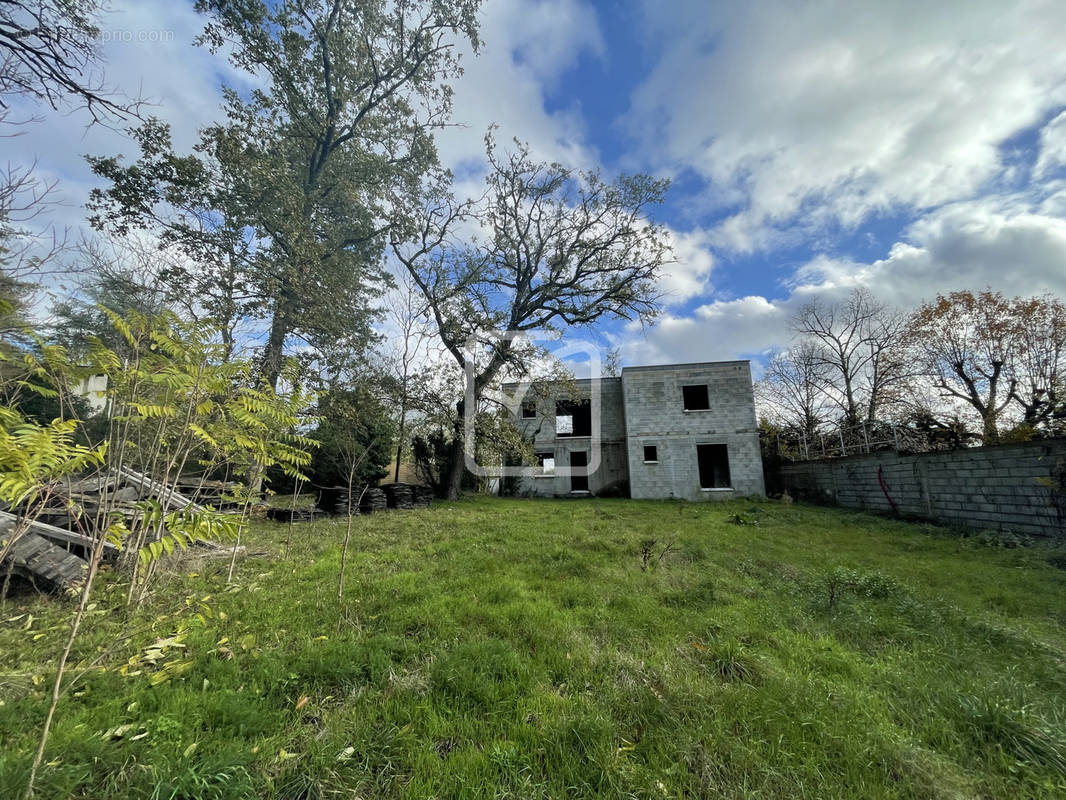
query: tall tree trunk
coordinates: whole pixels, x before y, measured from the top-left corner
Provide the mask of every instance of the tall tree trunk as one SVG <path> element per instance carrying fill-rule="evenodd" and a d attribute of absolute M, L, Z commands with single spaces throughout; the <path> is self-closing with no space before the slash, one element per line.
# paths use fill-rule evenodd
<path fill-rule="evenodd" d="M 461 493 L 462 481 L 465 470 L 465 403 L 461 400 L 457 405 L 457 418 L 455 422 L 447 475 L 445 481 L 446 498 L 450 500 L 457 499 Z"/>
<path fill-rule="evenodd" d="M 1003 364 L 999 362 L 993 362 L 992 374 L 989 380 L 988 397 L 981 414 L 983 426 L 982 435 L 982 443 L 986 445 L 995 443 L 999 440 L 998 429 L 998 418 L 1000 410 L 998 406 L 998 384 Z"/>
<path fill-rule="evenodd" d="M 998 440 L 998 426 L 995 411 L 989 410 L 983 418 L 982 444 L 986 445 L 995 444 Z"/>
<path fill-rule="evenodd" d="M 859 422 L 859 414 L 854 393 L 853 381 L 853 377 L 849 371 L 843 370 L 843 378 L 845 386 L 846 409 L 845 418 L 845 424 L 849 427 L 856 426 Z"/>
<path fill-rule="evenodd" d="M 396 455 L 396 460 L 394 476 L 394 481 L 399 483 L 400 471 L 400 466 L 403 449 L 403 440 L 405 424 L 406 408 L 405 410 L 406 401 L 402 399 L 398 427 L 398 441 Z"/>
<path fill-rule="evenodd" d="M 272 389 L 276 390 L 284 361 L 284 345 L 291 328 L 290 322 L 292 315 L 292 296 L 286 280 L 279 289 L 275 302 L 267 341 L 264 350 L 261 377 Z"/>

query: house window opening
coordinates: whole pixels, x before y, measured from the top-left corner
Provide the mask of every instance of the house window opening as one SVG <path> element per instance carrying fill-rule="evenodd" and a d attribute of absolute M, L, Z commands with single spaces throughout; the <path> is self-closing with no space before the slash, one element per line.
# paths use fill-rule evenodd
<path fill-rule="evenodd" d="M 521 409 L 521 417 L 524 419 L 532 419 L 536 417 L 536 404 L 533 402 L 527 402 L 522 404 Z"/>
<path fill-rule="evenodd" d="M 708 385 L 682 385 L 683 401 L 683 407 L 685 411 L 709 410 L 709 406 Z"/>
<path fill-rule="evenodd" d="M 644 455 L 644 463 L 658 463 L 657 449 L 657 445 L 644 445 L 643 449 Z"/>
<path fill-rule="evenodd" d="M 698 444 L 697 449 L 697 455 L 700 485 L 701 489 L 726 489 L 731 487 L 727 446 L 723 444 Z"/>
<path fill-rule="evenodd" d="M 558 401 L 556 408 L 556 424 L 555 429 L 557 437 L 576 437 L 592 435 L 591 404 L 588 399 L 576 401 Z"/>
<path fill-rule="evenodd" d="M 539 476 L 552 476 L 555 472 L 555 459 L 554 452 L 536 452 L 537 467 L 536 474 Z"/>

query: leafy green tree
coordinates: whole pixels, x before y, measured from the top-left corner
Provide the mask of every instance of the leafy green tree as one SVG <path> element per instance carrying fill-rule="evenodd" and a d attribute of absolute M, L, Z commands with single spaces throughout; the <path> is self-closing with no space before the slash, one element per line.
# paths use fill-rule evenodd
<path fill-rule="evenodd" d="M 437 155 L 430 131 L 444 122 L 451 107 L 447 81 L 458 72 L 454 37 L 459 36 L 478 46 L 476 14 L 480 0 L 441 0 L 393 3 L 382 0 L 235 0 L 201 0 L 197 7 L 211 18 L 201 39 L 214 49 L 228 48 L 233 64 L 265 80 L 268 86 L 245 99 L 229 90 L 226 97 L 227 123 L 206 131 L 205 142 L 235 180 L 235 194 L 256 234 L 269 240 L 274 266 L 268 335 L 263 356 L 264 377 L 274 385 L 288 336 L 296 334 L 316 345 L 341 335 L 354 338 L 354 347 L 371 338 L 369 324 L 375 299 L 385 282 L 379 265 L 388 229 L 398 234 L 408 228 L 403 219 L 419 198 L 424 177 L 437 167 Z"/>
<path fill-rule="evenodd" d="M 159 247 L 154 259 L 173 253 L 152 276 L 171 304 L 183 306 L 189 317 L 202 319 L 218 329 L 228 357 L 234 355 L 238 328 L 243 322 L 261 319 L 269 297 L 269 284 L 257 281 L 256 276 L 268 275 L 271 268 L 236 209 L 231 193 L 233 187 L 218 162 L 206 154 L 181 156 L 174 153 L 169 125 L 153 117 L 129 132 L 140 151 L 138 158 L 127 166 L 120 156 L 86 157 L 93 171 L 109 184 L 92 189 L 88 205 L 89 221 L 94 228 L 112 235 L 126 251 L 134 249 L 132 233 L 147 232 L 156 238 Z"/>
<path fill-rule="evenodd" d="M 317 410 L 319 424 L 309 437 L 320 443 L 309 468 L 311 481 L 321 486 L 347 486 L 350 482 L 354 488 L 374 484 L 387 474 L 385 467 L 390 460 L 394 431 L 390 410 L 375 395 L 368 386 L 362 385 L 354 388 L 329 390 L 320 398 Z"/>
<path fill-rule="evenodd" d="M 208 274 L 225 275 L 223 286 L 205 287 L 222 296 L 249 301 L 247 307 L 231 310 L 261 317 L 267 332 L 260 369 L 264 381 L 275 387 L 287 346 L 296 338 L 323 354 L 336 354 L 339 342 L 349 351 L 362 352 L 375 338 L 372 328 L 378 298 L 389 282 L 381 264 L 387 234 L 405 239 L 425 185 L 444 181 L 431 132 L 447 120 L 452 96 L 447 82 L 459 72 L 455 42 L 465 38 L 478 48 L 476 13 L 481 0 L 423 0 L 395 3 L 384 0 L 201 0 L 196 7 L 209 18 L 201 42 L 214 50 L 226 50 L 234 66 L 253 74 L 262 87 L 245 96 L 225 90 L 226 121 L 203 131 L 197 158 L 173 156 L 166 132 L 146 127 L 136 134 L 142 150 L 141 160 L 125 167 L 116 159 L 94 160 L 93 167 L 113 184 L 94 196 L 96 224 L 118 230 L 135 227 L 159 228 L 189 251 L 198 251 Z"/>

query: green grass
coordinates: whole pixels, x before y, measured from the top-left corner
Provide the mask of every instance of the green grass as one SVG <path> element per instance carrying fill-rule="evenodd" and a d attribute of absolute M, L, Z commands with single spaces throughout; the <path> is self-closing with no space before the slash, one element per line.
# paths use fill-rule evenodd
<path fill-rule="evenodd" d="M 282 559 L 286 525 L 263 525 L 250 534 L 250 546 L 271 554 L 242 562 L 236 584 L 226 588 L 224 562 L 177 563 L 140 613 L 125 614 L 120 576 L 109 575 L 75 657 L 98 662 L 63 699 L 39 783 L 41 798 L 580 797 L 1062 797 L 1066 792 L 1066 577 L 1060 548 L 995 549 L 940 529 L 841 511 L 749 501 L 704 505 L 627 501 L 519 501 L 479 499 L 356 520 L 344 601 L 335 597 L 342 521 L 297 525 L 291 559 Z M 27 775 L 69 604 L 26 594 L 10 599 L 0 618 L 0 797 L 12 797 Z M 179 643 L 146 660 L 145 648 L 178 632 Z"/>

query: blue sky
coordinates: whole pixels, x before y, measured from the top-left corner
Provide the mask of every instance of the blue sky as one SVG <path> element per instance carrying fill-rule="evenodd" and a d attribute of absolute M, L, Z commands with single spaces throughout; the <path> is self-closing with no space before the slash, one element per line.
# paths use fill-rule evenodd
<path fill-rule="evenodd" d="M 659 217 L 673 231 L 679 261 L 662 280 L 668 299 L 661 321 L 645 331 L 618 323 L 600 327 L 595 335 L 620 347 L 626 364 L 761 357 L 788 342 L 787 317 L 813 294 L 840 295 L 859 285 L 904 308 L 952 289 L 993 287 L 1009 294 L 1066 293 L 1066 2 L 924 2 L 868 0 L 787 2 L 487 0 L 483 16 L 484 49 L 456 84 L 454 127 L 438 138 L 442 156 L 460 178 L 457 190 L 475 189 L 485 127 L 496 122 L 501 142 L 513 136 L 529 141 L 536 154 L 582 168 L 652 172 L 675 181 Z M 145 0 L 115 4 L 104 30 L 134 32 L 104 45 L 112 84 L 156 98 L 158 115 L 172 122 L 179 146 L 191 146 L 197 129 L 218 116 L 219 81 L 243 81 L 221 61 L 190 45 L 201 25 L 188 3 Z M 118 133 L 84 128 L 77 117 L 48 115 L 23 137 L 4 143 L 12 161 L 36 156 L 46 174 L 59 180 L 64 203 L 51 217 L 57 225 L 77 227 L 92 179 L 80 154 L 134 151 Z"/>

